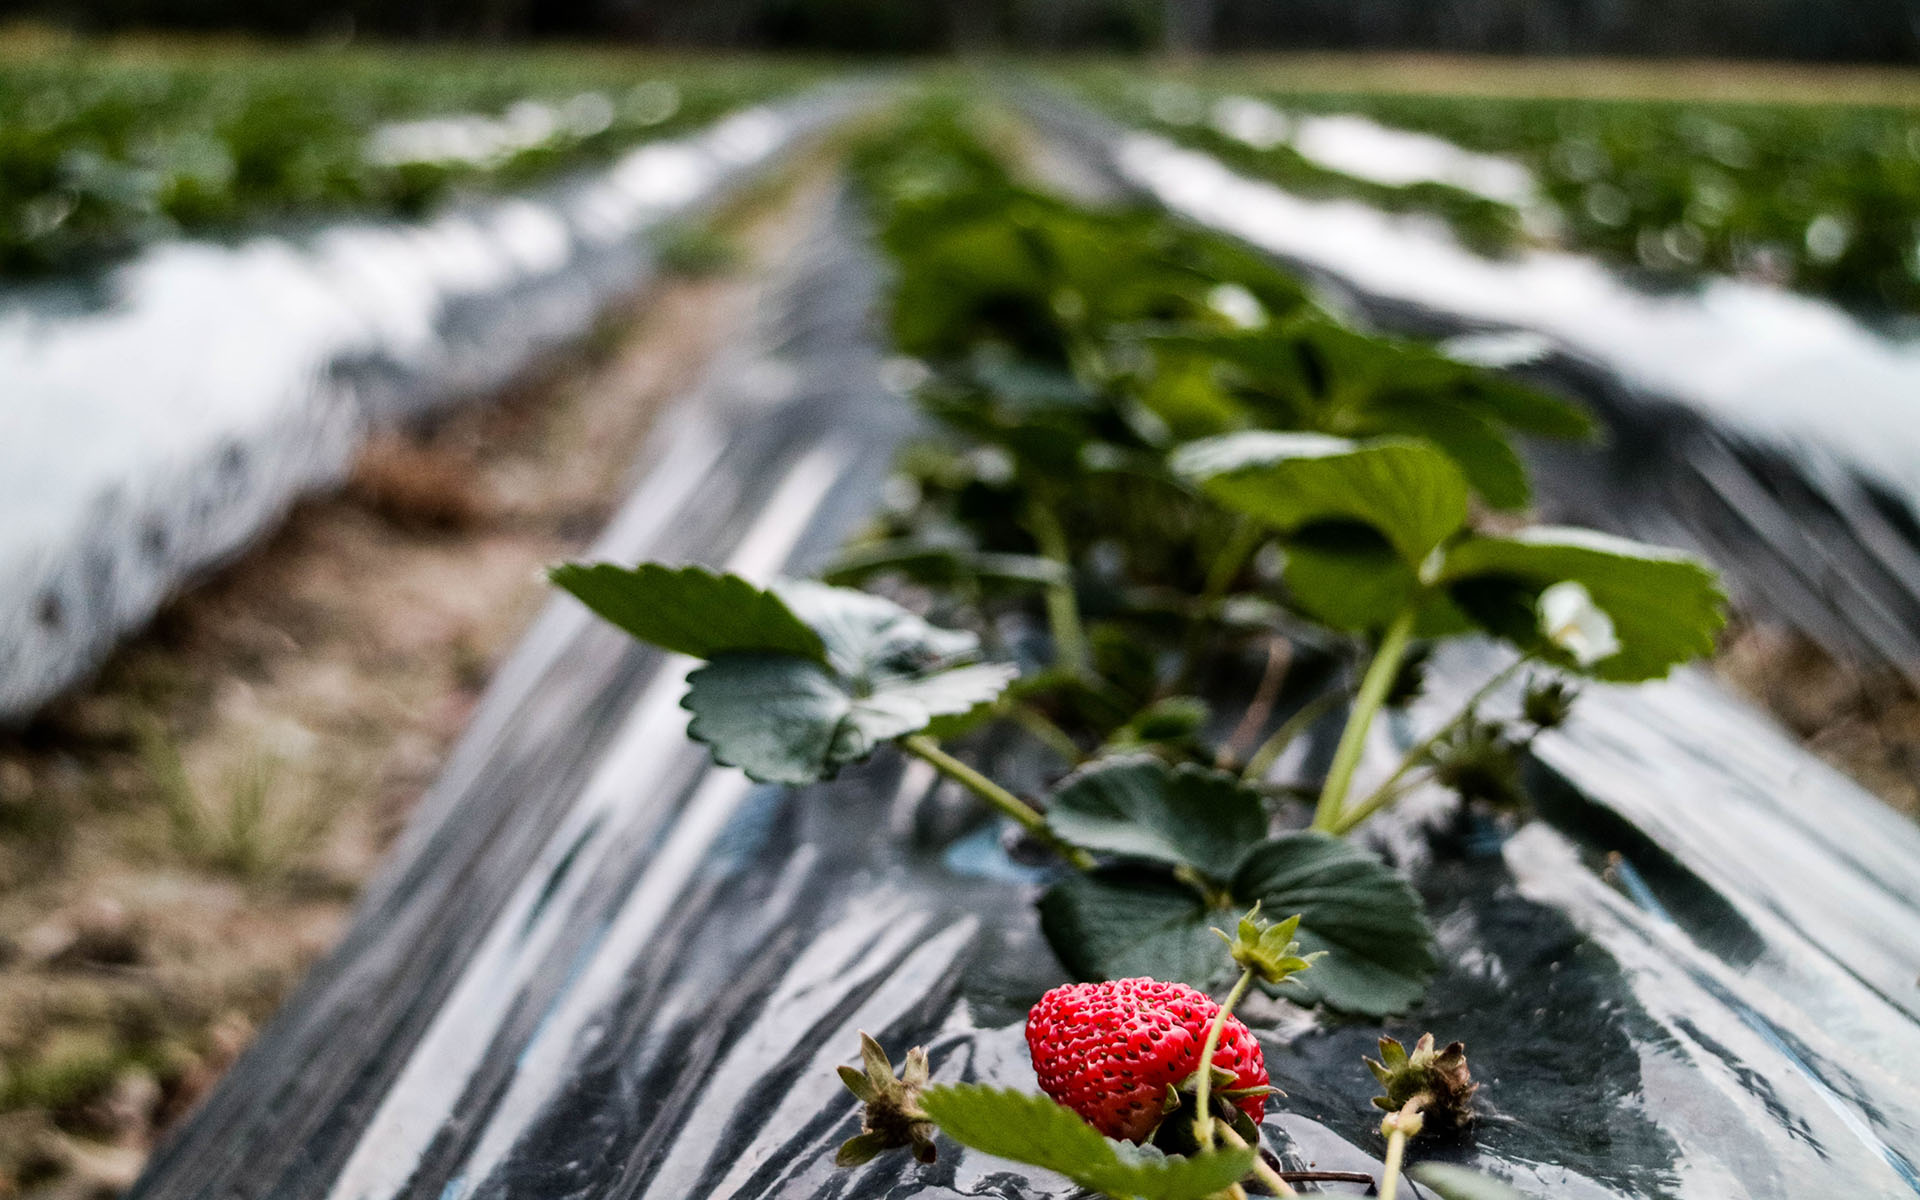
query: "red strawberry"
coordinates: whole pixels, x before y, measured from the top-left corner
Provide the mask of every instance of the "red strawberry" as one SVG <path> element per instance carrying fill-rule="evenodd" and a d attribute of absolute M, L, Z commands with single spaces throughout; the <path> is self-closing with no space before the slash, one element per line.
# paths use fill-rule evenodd
<path fill-rule="evenodd" d="M 1209 1028 L 1220 1010 L 1214 999 L 1184 984 L 1139 978 L 1062 986 L 1047 992 L 1029 1013 L 1026 1035 L 1041 1089 L 1107 1136 L 1139 1143 L 1151 1136 L 1163 1117 L 1167 1088 L 1182 1086 L 1195 1074 Z M 1226 1089 L 1263 1088 L 1269 1081 L 1261 1048 L 1246 1026 L 1233 1016 L 1224 1025 L 1213 1063 L 1236 1076 Z M 1264 1116 L 1264 1092 L 1235 1101 L 1256 1124 Z"/>

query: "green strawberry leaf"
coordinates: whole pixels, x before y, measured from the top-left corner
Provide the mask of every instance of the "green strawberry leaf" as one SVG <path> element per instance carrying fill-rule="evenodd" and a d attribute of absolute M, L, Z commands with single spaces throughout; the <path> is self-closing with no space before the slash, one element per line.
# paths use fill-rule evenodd
<path fill-rule="evenodd" d="M 1510 510 L 1525 507 L 1532 495 L 1524 465 L 1508 440 L 1492 422 L 1470 408 L 1423 394 L 1382 401 L 1370 414 L 1380 433 L 1427 438 L 1452 457 L 1476 492 L 1495 508 Z"/>
<path fill-rule="evenodd" d="M 1041 928 L 1063 965 L 1078 978 L 1099 979 L 1146 975 L 1207 988 L 1220 981 L 1231 967 L 1211 927 L 1231 928 L 1239 913 L 1259 902 L 1265 912 L 1301 915 L 1297 936 L 1304 953 L 1325 952 L 1312 968 L 1295 975 L 1279 994 L 1361 1015 L 1382 1016 L 1400 1012 L 1418 1000 L 1437 967 L 1432 932 L 1417 894 L 1397 872 L 1351 844 L 1324 834 L 1301 832 L 1259 842 L 1248 851 L 1217 907 L 1193 889 L 1167 875 L 1137 868 L 1114 868 L 1066 878 L 1047 890 L 1039 904 Z"/>
<path fill-rule="evenodd" d="M 921 1105 L 940 1130 L 955 1141 L 983 1153 L 1056 1172 L 1078 1184 L 1116 1200 L 1204 1200 L 1246 1177 L 1253 1167 L 1254 1149 L 1224 1149 L 1187 1156 L 1167 1155 L 1149 1146 L 1137 1146 L 1105 1138 L 1070 1110 L 1043 1095 L 963 1084 L 932 1087 L 923 1094 Z"/>
<path fill-rule="evenodd" d="M 630 568 L 598 563 L 561 565 L 548 571 L 552 582 L 577 597 L 599 616 L 639 639 L 672 652 L 706 659 L 726 652 L 771 652 L 822 662 L 826 654 L 820 638 L 778 595 L 731 574 L 717 574 L 701 566 L 670 567 L 649 562 Z"/>
<path fill-rule="evenodd" d="M 973 714 L 999 696 L 1018 672 L 1010 665 L 966 663 L 979 649 L 974 634 L 937 628 L 894 602 L 862 592 L 803 581 L 781 581 L 765 591 L 733 575 L 717 575 L 700 567 L 670 568 L 648 563 L 632 569 L 600 564 L 555 568 L 553 579 L 627 632 L 669 650 L 710 660 L 688 676 L 689 734 L 708 746 L 716 762 L 740 768 L 757 781 L 802 784 L 830 777 L 843 766 L 864 759 L 884 742 L 925 730 L 938 719 Z"/>
<path fill-rule="evenodd" d="M 867 758 L 880 744 L 924 730 L 939 717 L 965 714 L 997 697 L 1013 679 L 1017 669 L 1004 664 L 974 664 L 933 671 L 921 676 L 896 676 L 872 680 L 851 679 L 812 662 L 788 656 L 729 653 L 692 672 L 683 705 L 692 714 L 689 735 L 706 744 L 718 763 L 738 767 L 758 781 L 801 784 L 832 777 L 841 767 Z"/>
<path fill-rule="evenodd" d="M 1373 528 L 1347 523 L 1328 523 L 1304 531 L 1291 540 L 1285 550 L 1284 579 L 1293 604 L 1302 613 L 1333 628 L 1351 632 L 1362 632 L 1384 628 L 1402 611 L 1419 585 L 1416 572 Z"/>
<path fill-rule="evenodd" d="M 1161 872 L 1123 867 L 1067 876 L 1049 888 L 1038 903 L 1041 929 L 1063 965 L 1075 978 L 1093 980 L 1148 976 L 1209 989 L 1233 967 L 1209 926 L 1231 924 L 1238 914 L 1232 907 L 1210 908 L 1198 892 Z"/>
<path fill-rule="evenodd" d="M 1189 865 L 1215 879 L 1229 879 L 1247 848 L 1265 836 L 1269 821 L 1258 793 L 1242 785 L 1235 776 L 1189 764 L 1175 767 L 1152 755 L 1127 755 L 1097 761 L 1064 779 L 1049 798 L 1047 823 L 1062 840 L 1098 853 L 1157 862 L 1172 866 Z"/>
<path fill-rule="evenodd" d="M 1319 434 L 1254 431 L 1230 434 L 1191 443 L 1174 453 L 1172 467 L 1218 501 L 1289 534 L 1314 523 L 1358 522 L 1372 527 L 1393 546 L 1407 566 L 1417 569 L 1430 552 L 1462 527 L 1467 517 L 1468 485 L 1458 466 L 1444 452 L 1423 440 L 1384 438 L 1361 442 Z"/>
<path fill-rule="evenodd" d="M 1664 677 L 1673 666 L 1712 652 L 1716 634 L 1725 622 L 1725 597 L 1715 571 L 1685 553 L 1576 528 L 1536 527 L 1505 537 L 1472 536 L 1449 549 L 1441 575 L 1454 602 L 1486 629 L 1526 649 L 1544 653 L 1562 666 L 1577 669 L 1577 663 L 1542 643 L 1534 607 L 1541 591 L 1568 579 L 1582 584 L 1610 619 L 1622 648 L 1586 668 L 1588 674 L 1610 681 L 1635 682 Z"/>
<path fill-rule="evenodd" d="M 1409 1173 L 1413 1179 L 1445 1200 L 1523 1200 L 1522 1194 L 1508 1184 L 1489 1175 L 1463 1167 L 1447 1164 L 1425 1164 L 1412 1169 Z"/>
<path fill-rule="evenodd" d="M 1327 952 L 1311 969 L 1292 977 L 1293 987 L 1279 994 L 1316 998 L 1341 1011 L 1379 1017 L 1400 1012 L 1419 1000 L 1438 965 L 1432 932 L 1419 896 L 1402 876 L 1370 854 L 1344 840 L 1317 832 L 1300 832 L 1268 840 L 1249 852 L 1232 881 L 1232 895 L 1246 905 L 1258 900 L 1265 912 L 1301 915 L 1298 937 L 1303 953 Z"/>

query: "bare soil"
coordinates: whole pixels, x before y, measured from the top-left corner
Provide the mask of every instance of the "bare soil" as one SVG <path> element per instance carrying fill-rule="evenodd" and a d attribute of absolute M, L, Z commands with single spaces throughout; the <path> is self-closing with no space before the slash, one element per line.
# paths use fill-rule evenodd
<path fill-rule="evenodd" d="M 359 890 L 438 769 L 495 665 L 549 594 L 538 568 L 583 548 L 624 493 L 631 464 L 663 404 L 686 389 L 754 306 L 761 266 L 793 245 L 825 191 L 823 172 L 809 168 L 744 199 L 710 225 L 734 247 L 731 274 L 666 279 L 587 347 L 493 403 L 463 410 L 433 429 L 371 445 L 345 493 L 302 505 L 270 541 L 178 600 L 88 684 L 23 731 L 0 736 L 0 1196 L 96 1197 L 123 1191 L 162 1135 L 218 1077 L 309 965 L 337 939 Z"/>
<path fill-rule="evenodd" d="M 1889 669 L 1867 670 L 1838 661 L 1802 636 L 1771 627 L 1743 625 L 1726 637 L 1712 667 L 1722 679 L 1774 714 L 1810 750 L 1912 818 L 1920 819 L 1920 697 L 1903 677 Z"/>

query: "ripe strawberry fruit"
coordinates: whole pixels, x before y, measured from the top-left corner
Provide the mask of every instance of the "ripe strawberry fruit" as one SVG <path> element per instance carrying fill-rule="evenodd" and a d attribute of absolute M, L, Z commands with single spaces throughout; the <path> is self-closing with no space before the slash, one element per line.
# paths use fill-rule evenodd
<path fill-rule="evenodd" d="M 1138 1143 L 1151 1137 L 1165 1114 L 1168 1088 L 1183 1088 L 1195 1074 L 1209 1029 L 1220 1006 L 1206 994 L 1184 984 L 1138 978 L 1063 986 L 1047 992 L 1029 1012 L 1026 1035 L 1041 1089 L 1107 1136 Z M 1238 1017 L 1228 1017 L 1212 1062 L 1235 1077 L 1220 1090 L 1264 1089 L 1269 1082 L 1262 1049 Z M 1257 1125 L 1264 1115 L 1265 1091 L 1232 1099 Z"/>

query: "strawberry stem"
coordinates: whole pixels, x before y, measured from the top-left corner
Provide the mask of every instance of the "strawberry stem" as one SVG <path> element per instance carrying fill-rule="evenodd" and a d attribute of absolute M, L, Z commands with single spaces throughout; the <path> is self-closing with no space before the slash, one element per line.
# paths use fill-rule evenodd
<path fill-rule="evenodd" d="M 1531 655 L 1522 655 L 1506 668 L 1496 674 L 1478 689 L 1453 717 L 1408 751 L 1392 775 L 1364 800 L 1343 810 L 1330 831 L 1338 835 L 1349 832 L 1374 814 L 1397 800 L 1399 793 L 1396 785 L 1427 756 L 1433 747 L 1472 717 L 1482 702 L 1531 660 Z"/>
<path fill-rule="evenodd" d="M 1429 1094 L 1423 1093 L 1411 1099 L 1396 1112 L 1391 1113 L 1383 1119 L 1381 1129 L 1388 1137 L 1388 1148 L 1378 1195 L 1381 1200 L 1395 1200 L 1407 1139 L 1421 1131 L 1423 1124 L 1421 1110 L 1431 1099 Z"/>
<path fill-rule="evenodd" d="M 1042 555 L 1060 566 L 1067 577 L 1048 586 L 1045 593 L 1045 602 L 1056 655 L 1061 665 L 1076 677 L 1084 677 L 1091 672 L 1091 655 L 1079 614 L 1078 600 L 1071 574 L 1073 565 L 1069 543 L 1056 515 L 1043 502 L 1036 501 L 1029 506 L 1026 524 Z"/>
<path fill-rule="evenodd" d="M 1277 1172 L 1256 1152 L 1253 1161 L 1253 1174 L 1279 1197 L 1294 1196 L 1298 1194 L 1281 1174 Z M 1246 1143 L 1230 1124 L 1223 1124 L 1219 1131 L 1231 1148 L 1238 1149 L 1248 1148 Z"/>
<path fill-rule="evenodd" d="M 927 762 L 942 774 L 972 791 L 1053 849 L 1079 871 L 1093 870 L 1094 862 L 1085 850 L 1069 845 L 1053 833 L 1040 813 L 1009 791 L 942 749 L 936 740 L 924 734 L 915 734 L 900 739 L 900 744 L 906 752 Z"/>
<path fill-rule="evenodd" d="M 1277 728 L 1248 759 L 1242 771 L 1242 779 L 1253 784 L 1262 781 L 1283 752 L 1297 737 L 1334 707 L 1342 697 L 1341 691 L 1336 690 L 1327 692 L 1305 704 Z"/>
<path fill-rule="evenodd" d="M 1214 1146 L 1214 1123 L 1210 1108 L 1213 1059 L 1224 1031 L 1224 1027 L 1234 1008 L 1244 996 L 1254 977 L 1253 968 L 1244 969 L 1211 1025 L 1204 1043 L 1198 1071 L 1197 1098 L 1197 1132 L 1202 1149 L 1211 1150 Z"/>
<path fill-rule="evenodd" d="M 1409 647 L 1423 596 L 1415 596 L 1405 607 L 1388 628 L 1364 677 L 1351 709 L 1317 805 L 1313 828 L 1330 833 L 1339 827 L 1342 811 L 1364 748 L 1367 734 L 1374 718 L 1386 699 Z"/>
<path fill-rule="evenodd" d="M 1394 1200 L 1397 1190 L 1407 1137 L 1405 1130 L 1395 1128 L 1389 1136 L 1383 1176 L 1379 1186 L 1379 1200 Z"/>

